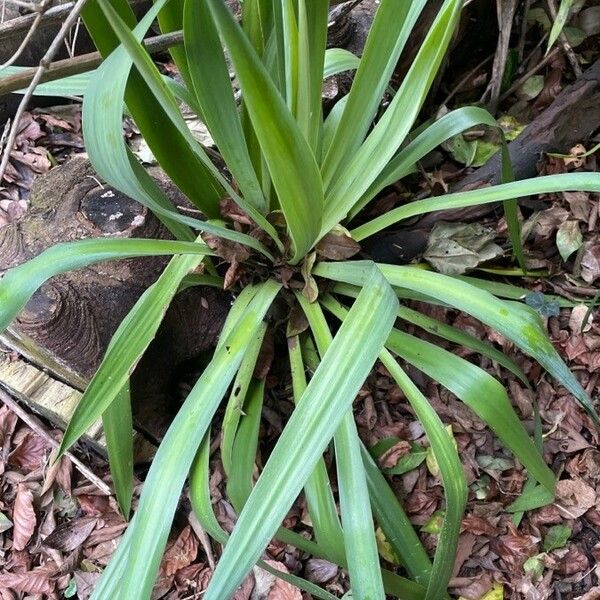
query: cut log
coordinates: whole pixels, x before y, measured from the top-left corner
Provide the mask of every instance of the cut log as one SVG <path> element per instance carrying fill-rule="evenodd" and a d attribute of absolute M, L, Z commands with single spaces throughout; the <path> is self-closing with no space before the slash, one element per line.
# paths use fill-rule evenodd
<path fill-rule="evenodd" d="M 50 371 L 77 389 L 81 389 L 96 370 L 117 327 L 146 288 L 157 279 L 168 259 L 162 256 L 101 263 L 53 278 L 37 291 L 4 337 L 4 341 L 34 363 Z M 155 238 L 170 238 L 169 234 L 159 221 L 143 206 L 100 182 L 87 160 L 76 158 L 38 178 L 31 191 L 29 211 L 23 219 L 0 229 L 0 271 L 21 263 L 59 242 L 108 236 Z M 230 304 L 229 295 L 213 288 L 189 288 L 176 297 L 153 344 L 133 375 L 134 414 L 155 415 L 156 424 L 144 421 L 142 427 L 158 438 L 176 409 L 171 391 L 172 379 L 181 364 L 213 348 Z M 158 170 L 150 170 L 154 177 L 176 204 L 185 204 L 186 200 Z M 160 411 L 153 399 L 161 404 Z"/>
<path fill-rule="evenodd" d="M 25 404 L 36 413 L 42 416 L 55 425 L 64 428 L 70 419 L 81 397 L 81 392 L 62 382 L 55 379 L 35 366 L 21 359 L 12 357 L 7 353 L 0 351 L 0 385 L 5 391 Z M 143 436 L 136 432 L 134 436 L 134 460 L 136 464 L 149 462 L 156 451 L 154 445 L 148 442 Z M 102 432 L 101 423 L 97 422 L 84 436 L 85 441 L 101 454 L 106 454 L 106 443 Z"/>

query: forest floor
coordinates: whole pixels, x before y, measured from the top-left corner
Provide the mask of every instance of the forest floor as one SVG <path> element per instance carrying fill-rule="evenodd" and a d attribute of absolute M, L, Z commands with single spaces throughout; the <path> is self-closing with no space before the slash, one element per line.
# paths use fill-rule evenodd
<path fill-rule="evenodd" d="M 509 342 L 474 319 L 449 309 L 422 306 L 418 308 L 479 338 L 491 341 L 521 367 L 532 387 L 526 387 L 515 375 L 484 357 L 427 335 L 496 376 L 506 387 L 525 424 L 533 432 L 535 407 L 542 420 L 544 457 L 559 478 L 555 503 L 516 518 L 504 509 L 522 492 L 527 475 L 482 422 L 451 394 L 415 370 L 410 373 L 452 432 L 462 459 L 470 491 L 450 592 L 466 600 L 600 600 L 600 433 L 571 396 Z M 38 426 L 34 432 L 7 404 L 0 411 L 0 599 L 35 598 L 88 598 L 126 526 L 114 498 L 74 468 L 68 457 L 52 465 L 52 440 L 62 433 L 44 419 L 29 415 Z M 589 310 L 600 280 L 600 201 L 597 195 L 580 192 L 544 195 L 521 205 L 527 264 L 535 276 L 516 275 L 509 256 L 506 225 L 499 209 L 453 223 L 437 221 L 414 258 L 444 272 L 474 276 L 523 288 L 521 296 L 544 317 L 553 343 L 593 399 L 600 396 L 600 310 Z M 375 367 L 354 405 L 361 437 L 377 457 L 428 549 L 434 549 L 443 513 L 443 489 L 422 428 L 383 367 Z M 578 75 L 561 45 L 544 59 L 548 22 L 544 2 L 531 2 L 528 22 L 514 21 L 512 38 L 517 55 L 509 54 L 497 112 L 508 134 L 515 136 L 559 95 Z M 22 118 L 17 144 L 0 191 L 0 227 L 26 216 L 28 192 L 34 179 L 83 150 L 80 104 L 33 109 Z M 201 598 L 221 549 L 208 540 L 183 497 L 153 598 L 182 599 Z M 484 129 L 455 138 L 429 156 L 420 173 L 386 190 L 373 210 L 383 211 L 403 200 L 440 194 L 457 185 L 499 146 L 494 134 Z M 465 26 L 423 118 L 469 103 L 479 101 L 495 75 L 492 68 L 496 39 L 482 41 L 476 27 Z M 299 574 L 341 597 L 348 588 L 346 573 L 327 561 L 310 558 L 283 543 L 273 542 L 267 552 L 277 566 Z M 598 139 L 593 135 L 555 153 L 538 157 L 537 172 L 543 174 L 598 170 Z M 582 70 L 599 58 L 597 3 L 585 1 L 566 25 Z M 257 568 L 234 598 L 280 600 L 310 598 Z M 274 382 L 261 431 L 265 450 L 280 433 L 286 409 L 285 382 Z M 212 466 L 211 490 L 216 514 L 224 529 L 232 529 L 236 514 L 225 498 L 222 467 L 216 461 Z M 76 454 L 99 479 L 110 481 L 107 463 L 92 451 L 79 445 Z M 300 499 L 286 519 L 286 525 L 310 536 L 311 528 Z M 125 129 L 141 159 L 151 160 L 131 124 Z M 398 561 L 382 538 L 379 552 L 392 569 Z M 136 500 L 145 474 L 143 465 L 138 472 Z M 174 68 L 167 62 L 162 65 L 167 73 Z M 471 20 L 485 19 L 476 11 Z"/>

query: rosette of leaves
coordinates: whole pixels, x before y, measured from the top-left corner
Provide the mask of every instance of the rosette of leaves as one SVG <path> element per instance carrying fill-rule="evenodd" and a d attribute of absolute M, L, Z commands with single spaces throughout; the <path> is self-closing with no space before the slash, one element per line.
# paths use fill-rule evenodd
<path fill-rule="evenodd" d="M 203 598 L 215 600 L 229 599 L 274 537 L 348 569 L 353 598 L 439 599 L 445 597 L 467 493 L 463 469 L 450 433 L 402 366 L 408 363 L 446 387 L 480 417 L 527 470 L 531 481 L 512 509 L 523 510 L 553 501 L 555 477 L 517 416 L 501 383 L 477 365 L 395 326 L 398 319 L 487 355 L 526 382 L 520 368 L 495 348 L 406 306 L 413 298 L 463 311 L 493 328 L 542 365 L 598 420 L 589 398 L 551 345 L 538 314 L 527 305 L 497 297 L 476 279 L 452 277 L 410 266 L 385 265 L 354 258 L 361 240 L 404 220 L 431 211 L 504 201 L 516 255 L 521 258 L 515 202 L 518 197 L 565 190 L 600 191 L 600 174 L 586 173 L 554 175 L 410 202 L 371 219 L 363 211 L 382 189 L 414 171 L 417 161 L 444 141 L 478 124 L 496 126 L 492 117 L 481 108 L 461 108 L 415 131 L 415 122 L 459 20 L 462 0 L 445 0 L 403 82 L 383 112 L 380 105 L 392 72 L 426 0 L 381 0 L 361 59 L 339 49 L 326 50 L 328 0 L 244 0 L 239 23 L 222 0 L 158 0 L 138 23 L 125 0 L 89 0 L 82 16 L 105 62 L 92 75 L 84 96 L 83 125 L 87 152 L 98 173 L 114 187 L 149 207 L 173 233 L 174 241 L 101 239 L 62 244 L 7 272 L 0 283 L 0 329 L 9 325 L 38 286 L 55 274 L 109 259 L 158 254 L 173 255 L 159 279 L 144 293 L 119 328 L 68 427 L 61 446 L 63 453 L 99 418 L 103 417 L 117 497 L 125 515 L 129 515 L 132 485 L 129 376 L 154 335 L 170 301 L 186 285 L 227 283 L 236 294 L 217 348 L 165 435 L 148 473 L 135 515 L 94 593 L 94 599 L 149 599 L 173 519 L 186 480 L 194 511 L 204 529 L 225 548 Z M 423 425 L 445 489 L 445 503 L 434 557 L 428 555 L 387 481 L 359 439 L 351 407 L 355 397 L 377 359 L 382 362 Z M 287 362 L 295 407 L 256 481 L 254 475 L 265 380 L 254 375 L 262 343 L 271 328 L 287 336 Z M 135 121 L 162 168 L 203 215 L 202 219 L 180 214 L 129 151 L 121 133 L 125 109 Z M 156 16 L 164 32 L 184 29 L 184 44 L 171 52 L 182 76 L 181 84 L 164 80 L 140 42 Z M 239 516 L 230 536 L 221 529 L 212 508 L 208 484 L 211 435 L 220 438 L 218 453 L 227 479 L 227 496 Z M 353 88 L 324 119 L 320 97 L 324 75 L 355 69 Z M 228 170 L 220 171 L 186 126 L 179 108 L 179 99 L 195 110 L 209 131 Z M 310 540 L 282 527 L 283 518 L 303 489 L 314 533 Z M 396 570 L 381 568 L 375 528 L 401 564 Z M 277 573 L 318 598 L 333 598 L 330 593 L 296 576 Z M 335 473 L 329 472 L 322 457 L 333 441 Z M 240 88 L 240 103 L 231 87 L 230 68 Z M 202 263 L 211 277 L 197 274 Z"/>

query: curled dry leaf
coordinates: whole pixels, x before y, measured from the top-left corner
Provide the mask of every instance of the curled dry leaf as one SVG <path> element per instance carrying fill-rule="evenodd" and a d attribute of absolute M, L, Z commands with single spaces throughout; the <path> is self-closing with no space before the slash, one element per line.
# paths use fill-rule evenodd
<path fill-rule="evenodd" d="M 359 252 L 361 248 L 359 243 L 354 240 L 346 229 L 340 226 L 336 226 L 320 240 L 316 247 L 318 254 L 330 260 L 344 260 L 353 256 Z"/>
<path fill-rule="evenodd" d="M 25 485 L 19 484 L 13 508 L 13 549 L 19 551 L 24 549 L 29 541 L 36 527 L 36 517 L 33 505 L 33 494 Z"/>
<path fill-rule="evenodd" d="M 188 524 L 181 532 L 176 540 L 166 551 L 161 566 L 161 574 L 168 576 L 174 575 L 180 569 L 188 566 L 196 559 L 199 545 L 198 541 L 191 527 Z"/>
<path fill-rule="evenodd" d="M 46 454 L 50 447 L 47 441 L 30 430 L 25 430 L 22 436 L 18 435 L 24 430 L 20 430 L 15 437 L 14 442 L 17 446 L 9 456 L 8 463 L 26 472 L 30 472 L 43 466 L 46 459 Z"/>
<path fill-rule="evenodd" d="M 52 594 L 54 590 L 54 585 L 47 573 L 40 573 L 33 571 L 22 573 L 0 573 L 0 588 L 10 589 L 16 592 L 23 592 L 33 594 Z"/>
<path fill-rule="evenodd" d="M 569 519 L 575 519 L 580 517 L 590 509 L 595 506 L 596 500 L 596 494 L 595 490 L 581 479 L 568 479 L 558 481 L 556 487 L 556 506 L 563 517 Z"/>
<path fill-rule="evenodd" d="M 306 564 L 305 569 L 305 575 L 308 580 L 316 584 L 322 584 L 327 582 L 334 578 L 338 573 L 339 569 L 337 565 L 326 560 L 322 559 L 309 559 Z"/>
<path fill-rule="evenodd" d="M 255 586 L 252 595 L 252 600 L 302 600 L 302 595 L 300 590 L 294 586 L 258 567 L 254 567 Z M 273 568 L 288 574 L 288 570 L 283 563 L 267 559 L 266 563 Z"/>

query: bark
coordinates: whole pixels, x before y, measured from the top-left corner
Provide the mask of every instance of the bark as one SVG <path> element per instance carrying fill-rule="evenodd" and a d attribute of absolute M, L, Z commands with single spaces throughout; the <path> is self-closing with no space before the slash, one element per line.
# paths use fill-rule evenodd
<path fill-rule="evenodd" d="M 156 280 L 168 260 L 162 256 L 106 262 L 53 278 L 38 290 L 9 331 L 6 341 L 37 363 L 54 371 L 58 376 L 80 388 L 96 370 L 117 327 L 145 289 Z M 21 263 L 59 242 L 107 236 L 157 238 L 171 237 L 160 222 L 143 206 L 99 181 L 87 160 L 73 159 L 37 179 L 31 191 L 29 211 L 23 219 L 0 229 L 0 269 L 4 270 Z M 160 427 L 150 422 L 143 426 L 157 436 L 163 432 L 166 422 L 163 418 L 165 410 L 159 410 L 154 402 L 160 402 L 163 408 L 173 406 L 172 380 L 181 364 L 213 348 L 229 306 L 229 295 L 212 288 L 190 288 L 177 296 L 166 316 L 156 339 L 134 373 L 132 381 L 136 413 L 157 414 Z M 185 198 L 157 171 L 153 169 L 152 174 L 177 204 L 185 203 Z"/>

